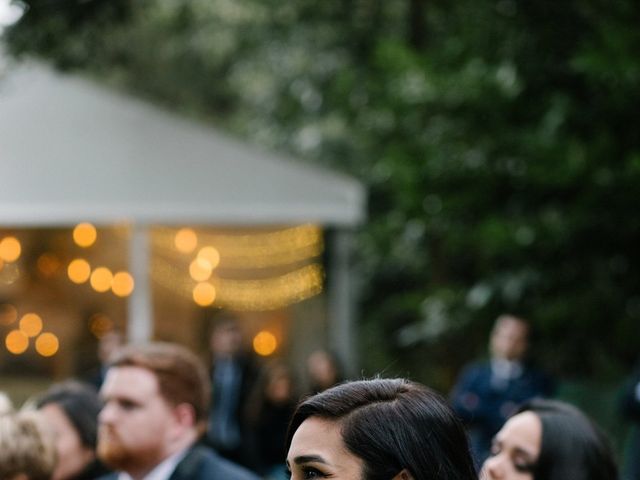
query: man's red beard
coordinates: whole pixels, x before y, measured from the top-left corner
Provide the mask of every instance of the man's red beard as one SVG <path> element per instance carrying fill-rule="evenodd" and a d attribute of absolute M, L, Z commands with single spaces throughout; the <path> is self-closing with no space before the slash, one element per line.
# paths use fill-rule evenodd
<path fill-rule="evenodd" d="M 97 456 L 106 465 L 116 470 L 126 470 L 134 458 L 133 452 L 130 452 L 122 442 L 117 434 L 112 430 L 107 427 L 100 427 L 99 431 L 97 447 Z"/>

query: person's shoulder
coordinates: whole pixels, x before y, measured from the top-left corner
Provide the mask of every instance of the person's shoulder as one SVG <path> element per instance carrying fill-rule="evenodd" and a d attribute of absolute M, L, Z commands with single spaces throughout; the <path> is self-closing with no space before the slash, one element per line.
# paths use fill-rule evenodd
<path fill-rule="evenodd" d="M 491 372 L 491 365 L 489 361 L 485 360 L 476 360 L 467 364 L 463 367 L 462 374 L 464 376 L 470 377 L 476 376 L 483 375 Z"/>
<path fill-rule="evenodd" d="M 118 476 L 118 473 L 114 472 L 113 472 L 97 477 L 95 477 L 95 480 L 117 480 Z"/>
<path fill-rule="evenodd" d="M 258 476 L 241 466 L 221 457 L 211 449 L 201 445 L 192 448 L 178 466 L 171 480 L 198 480 L 202 479 L 221 480 L 259 480 Z"/>

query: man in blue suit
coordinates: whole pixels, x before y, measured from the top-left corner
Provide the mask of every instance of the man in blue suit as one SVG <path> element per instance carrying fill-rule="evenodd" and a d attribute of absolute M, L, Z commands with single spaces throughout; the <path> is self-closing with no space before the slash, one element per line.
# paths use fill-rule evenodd
<path fill-rule="evenodd" d="M 620 405 L 622 414 L 632 423 L 632 427 L 626 453 L 625 466 L 626 479 L 631 480 L 640 480 L 640 442 L 640 366 L 632 377 L 630 377 L 626 383 L 620 399 Z"/>
<path fill-rule="evenodd" d="M 209 382 L 207 372 L 197 357 L 185 348 L 174 344 L 164 343 L 152 343 L 145 345 L 133 345 L 122 348 L 112 360 L 100 393 L 105 405 L 99 415 L 98 457 L 117 472 L 103 479 L 132 480 L 257 480 L 256 475 L 220 457 L 211 450 L 197 444 L 206 427 L 209 396 Z"/>
<path fill-rule="evenodd" d="M 489 361 L 474 363 L 464 369 L 453 389 L 451 396 L 452 406 L 468 427 L 471 446 L 476 465 L 480 466 L 489 455 L 493 437 L 519 404 L 534 397 L 550 396 L 553 392 L 553 383 L 549 377 L 525 362 L 525 357 L 528 347 L 530 327 L 526 320 L 512 315 L 501 315 L 495 322 L 490 339 L 490 348 L 491 357 Z"/>

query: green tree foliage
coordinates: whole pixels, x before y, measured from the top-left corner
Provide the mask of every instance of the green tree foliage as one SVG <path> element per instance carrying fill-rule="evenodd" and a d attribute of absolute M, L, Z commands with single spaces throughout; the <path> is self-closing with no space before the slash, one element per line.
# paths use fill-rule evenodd
<path fill-rule="evenodd" d="M 532 319 L 538 332 L 538 352 L 544 364 L 562 375 L 614 375 L 630 363 L 639 351 L 640 299 L 639 251 L 640 225 L 636 187 L 640 180 L 639 118 L 640 90 L 640 31 L 637 27 L 640 5 L 637 1 L 459 0 L 452 2 L 417 0 L 352 0 L 340 2 L 253 0 L 25 1 L 30 7 L 22 21 L 6 33 L 13 53 L 34 53 L 50 58 L 64 68 L 84 68 L 96 76 L 181 111 L 222 124 L 238 136 L 355 174 L 370 188 L 369 221 L 358 236 L 358 274 L 362 289 L 362 334 L 365 370 L 407 373 L 446 390 L 461 363 L 484 351 L 488 328 L 498 313 L 512 310 Z"/>

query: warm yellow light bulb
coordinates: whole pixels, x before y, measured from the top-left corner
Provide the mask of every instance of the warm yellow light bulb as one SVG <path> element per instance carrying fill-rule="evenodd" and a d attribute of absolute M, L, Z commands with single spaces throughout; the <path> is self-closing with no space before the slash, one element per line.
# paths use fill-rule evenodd
<path fill-rule="evenodd" d="M 196 248 L 198 241 L 195 231 L 189 228 L 184 228 L 179 230 L 176 234 L 174 239 L 174 243 L 179 252 L 186 253 L 190 253 Z"/>
<path fill-rule="evenodd" d="M 18 330 L 13 330 L 5 337 L 5 344 L 8 351 L 14 355 L 18 355 L 23 353 L 27 350 L 29 343 L 29 339 L 22 331 Z"/>
<path fill-rule="evenodd" d="M 220 261 L 220 256 L 219 252 L 215 247 L 211 246 L 207 246 L 200 249 L 198 253 L 198 258 L 206 259 L 210 265 L 211 269 L 215 269 L 218 265 Z"/>
<path fill-rule="evenodd" d="M 114 324 L 112 320 L 106 315 L 102 313 L 97 313 L 92 315 L 89 321 L 89 328 L 91 332 L 96 338 L 100 338 L 110 331 L 114 328 Z"/>
<path fill-rule="evenodd" d="M 43 323 L 41 317 L 34 313 L 27 313 L 20 319 L 19 326 L 20 331 L 28 337 L 34 337 L 40 333 L 43 327 Z"/>
<path fill-rule="evenodd" d="M 39 270 L 45 277 L 49 277 L 56 273 L 60 266 L 60 261 L 56 255 L 49 253 L 44 253 L 39 256 L 37 262 L 37 266 Z"/>
<path fill-rule="evenodd" d="M 5 261 L 10 263 L 16 261 L 20 257 L 21 251 L 21 245 L 18 239 L 12 236 L 6 237 L 0 241 L 0 258 Z"/>
<path fill-rule="evenodd" d="M 35 346 L 36 350 L 41 356 L 46 357 L 50 357 L 54 355 L 58 352 L 59 348 L 59 341 L 56 335 L 46 332 L 48 333 L 43 333 L 36 338 Z"/>
<path fill-rule="evenodd" d="M 253 340 L 253 345 L 254 351 L 258 354 L 262 356 L 268 356 L 274 353 L 277 347 L 277 340 L 275 336 L 269 331 L 263 330 L 256 334 Z"/>
<path fill-rule="evenodd" d="M 79 246 L 85 248 L 89 247 L 95 243 L 97 237 L 97 233 L 96 229 L 92 224 L 88 223 L 80 223 L 74 228 L 73 233 L 73 238 L 75 243 Z"/>
<path fill-rule="evenodd" d="M 13 323 L 17 320 L 18 314 L 17 309 L 13 305 L 9 304 L 2 304 L 0 307 L 0 325 L 9 325 Z"/>
<path fill-rule="evenodd" d="M 116 273 L 113 277 L 112 283 L 111 287 L 114 294 L 120 297 L 124 297 L 128 296 L 133 292 L 134 288 L 134 280 L 132 276 L 128 272 L 122 271 Z"/>
<path fill-rule="evenodd" d="M 215 287 L 211 284 L 206 282 L 202 282 L 197 284 L 194 288 L 192 293 L 195 303 L 203 307 L 211 305 L 215 300 L 216 296 L 216 292 Z"/>
<path fill-rule="evenodd" d="M 189 273 L 193 280 L 200 282 L 206 281 L 210 278 L 212 271 L 211 265 L 207 259 L 202 258 L 198 257 L 192 261 L 189 267 Z"/>
<path fill-rule="evenodd" d="M 82 259 L 75 259 L 71 261 L 67 269 L 67 274 L 71 281 L 77 284 L 81 284 L 86 282 L 89 278 L 91 274 L 91 269 L 89 264 L 86 260 Z"/>
<path fill-rule="evenodd" d="M 92 272 L 90 277 L 90 281 L 92 288 L 98 292 L 105 292 L 111 289 L 113 279 L 113 275 L 109 269 L 105 267 L 99 267 Z"/>

